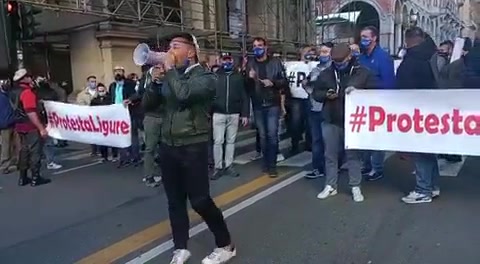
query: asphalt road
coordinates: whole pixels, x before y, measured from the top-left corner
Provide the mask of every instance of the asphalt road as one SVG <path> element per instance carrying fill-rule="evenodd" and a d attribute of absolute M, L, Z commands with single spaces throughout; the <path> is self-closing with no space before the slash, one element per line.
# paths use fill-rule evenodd
<path fill-rule="evenodd" d="M 476 227 L 479 220 L 477 200 L 480 196 L 476 190 L 480 180 L 476 175 L 479 168 L 478 159 L 468 158 L 457 177 L 449 177 L 442 177 L 442 196 L 429 205 L 404 205 L 399 198 L 413 186 L 412 168 L 410 162 L 400 160 L 396 155 L 387 159 L 387 177 L 379 182 L 364 184 L 365 203 L 355 204 L 347 193 L 345 177 L 342 177 L 342 193 L 328 200 L 320 201 L 315 197 L 323 185 L 323 180 L 304 180 L 299 173 L 308 167 L 309 160 L 307 152 L 286 160 L 280 170 L 282 176 L 277 181 L 261 176 L 259 163 L 244 161 L 253 149 L 252 134 L 239 139 L 242 143 L 237 153 L 237 169 L 241 174 L 240 178 L 223 178 L 212 183 L 212 195 L 228 216 L 228 223 L 238 249 L 238 256 L 233 263 L 250 264 L 281 263 L 376 264 L 441 264 L 446 263 L 480 264 L 480 254 L 476 245 L 480 232 Z M 35 188 L 16 186 L 16 174 L 0 176 L 0 234 L 0 263 L 16 264 L 125 263 L 138 257 L 135 263 L 168 263 L 170 253 L 166 203 L 163 188 L 148 188 L 143 185 L 141 168 L 116 169 L 113 164 L 99 164 L 88 156 L 88 146 L 75 145 L 63 154 L 62 170 L 46 175 L 54 180 L 51 184 Z M 214 246 L 210 232 L 202 231 L 198 217 L 192 217 L 192 227 L 197 228 L 189 246 L 194 256 L 191 263 L 198 263 Z M 447 172 L 451 176 L 457 173 Z"/>
<path fill-rule="evenodd" d="M 320 200 L 315 197 L 323 185 L 323 180 L 307 180 L 300 177 L 287 186 L 232 215 L 227 220 L 238 251 L 238 256 L 231 264 L 291 264 L 295 263 L 364 264 L 446 264 L 456 263 L 475 264 L 480 263 L 480 252 L 477 244 L 480 231 L 477 227 L 480 216 L 478 206 L 480 178 L 476 175 L 479 167 L 479 158 L 469 158 L 457 177 L 441 177 L 442 195 L 431 204 L 411 205 L 402 204 L 400 197 L 410 191 L 414 183 L 411 164 L 394 155 L 387 162 L 386 178 L 378 182 L 362 184 L 366 200 L 362 203 L 353 203 L 347 188 L 347 177 L 342 177 L 339 194 L 327 200 Z M 190 263 L 200 263 L 201 259 L 210 252 L 214 246 L 212 235 L 206 230 L 191 238 L 189 245 L 193 255 Z M 147 263 L 167 263 L 172 252 L 168 251 Z"/>

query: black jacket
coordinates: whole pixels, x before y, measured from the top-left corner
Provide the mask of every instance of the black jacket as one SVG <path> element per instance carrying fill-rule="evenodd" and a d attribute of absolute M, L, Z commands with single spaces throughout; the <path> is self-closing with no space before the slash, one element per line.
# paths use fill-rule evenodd
<path fill-rule="evenodd" d="M 322 112 L 325 122 L 333 124 L 344 128 L 345 90 L 347 87 L 352 86 L 358 89 L 376 89 L 378 83 L 374 74 L 367 68 L 358 64 L 358 63 L 352 60 L 349 66 L 345 69 L 341 71 L 338 71 L 333 64 L 329 67 L 322 71 L 315 82 L 312 95 L 314 99 L 319 102 L 324 103 Z M 340 95 L 335 99 L 331 100 L 326 97 L 327 91 L 331 89 L 335 90 L 337 89 L 336 84 L 335 71 L 337 71 L 340 81 L 340 88 L 338 94 Z"/>
<path fill-rule="evenodd" d="M 249 104 L 249 99 L 246 92 L 244 76 L 240 73 L 236 71 L 226 72 L 222 69 L 220 69 L 216 72 L 217 76 L 216 89 L 216 94 L 212 110 L 214 113 L 229 114 L 234 114 L 239 113 L 241 117 L 248 117 L 250 105 Z"/>
<path fill-rule="evenodd" d="M 42 122 L 42 123 L 46 124 L 48 120 L 47 118 L 47 114 L 44 106 L 43 101 L 59 101 L 59 96 L 56 91 L 51 88 L 49 84 L 45 82 L 42 82 L 38 84 L 38 85 L 34 87 L 34 91 L 37 96 L 38 101 L 39 99 L 38 106 L 38 110 L 39 116 Z"/>
<path fill-rule="evenodd" d="M 252 101 L 253 108 L 263 107 L 280 106 L 281 102 L 281 92 L 289 90 L 288 82 L 283 64 L 280 59 L 269 57 L 266 61 L 260 62 L 254 59 L 249 60 L 245 71 L 248 91 Z M 266 65 L 267 79 L 273 82 L 273 87 L 264 87 L 260 81 L 249 78 L 249 73 L 252 68 L 259 75 L 259 65 L 264 62 Z"/>
<path fill-rule="evenodd" d="M 427 37 L 425 41 L 418 45 L 407 49 L 407 52 L 397 70 L 396 77 L 396 88 L 401 89 L 433 89 L 438 87 L 434 74 L 432 70 L 431 61 L 432 56 L 436 53 L 436 48 L 435 44 L 431 38 Z"/>
<path fill-rule="evenodd" d="M 132 115 L 133 110 L 134 111 L 139 107 L 141 96 L 136 92 L 135 88 L 137 83 L 133 81 L 128 79 L 124 79 L 123 92 L 123 99 L 125 100 L 129 99 L 132 103 L 133 104 L 129 105 L 129 110 Z M 112 103 L 115 103 L 116 91 L 116 82 L 112 82 L 109 87 L 109 95 L 110 93 Z"/>
<path fill-rule="evenodd" d="M 92 99 L 90 105 L 93 106 L 100 106 L 111 105 L 112 103 L 111 97 L 108 93 L 104 96 L 100 96 L 98 95 Z"/>
<path fill-rule="evenodd" d="M 162 83 L 157 83 L 149 81 L 144 85 L 144 89 L 142 89 L 142 101 L 141 105 L 146 116 L 151 116 L 161 118 L 162 112 L 163 112 L 164 100 L 163 96 L 161 96 Z"/>

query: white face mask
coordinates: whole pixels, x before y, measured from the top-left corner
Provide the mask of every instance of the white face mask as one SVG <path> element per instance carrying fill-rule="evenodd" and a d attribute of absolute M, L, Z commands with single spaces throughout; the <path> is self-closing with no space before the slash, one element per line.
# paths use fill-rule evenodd
<path fill-rule="evenodd" d="M 98 92 L 99 96 L 105 96 L 106 94 L 106 92 L 104 91 L 100 91 Z"/>
<path fill-rule="evenodd" d="M 398 57 L 403 58 L 405 56 L 406 52 L 407 52 L 405 48 L 403 48 L 399 51 L 398 56 Z"/>

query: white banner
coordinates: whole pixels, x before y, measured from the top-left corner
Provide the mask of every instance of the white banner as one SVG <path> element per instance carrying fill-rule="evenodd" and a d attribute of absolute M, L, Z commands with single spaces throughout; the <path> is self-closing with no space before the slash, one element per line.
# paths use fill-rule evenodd
<path fill-rule="evenodd" d="M 50 137 L 63 140 L 73 141 L 90 144 L 123 148 L 131 146 L 131 125 L 130 116 L 127 108 L 122 105 L 117 104 L 105 106 L 84 106 L 47 101 L 43 103 L 47 112 L 48 122 L 47 130 Z"/>
<path fill-rule="evenodd" d="M 345 145 L 347 149 L 387 150 L 391 151 L 469 155 L 480 155 L 480 109 L 478 105 L 478 98 L 480 98 L 480 90 L 356 90 L 346 96 L 345 107 Z"/>
<path fill-rule="evenodd" d="M 287 76 L 290 84 L 290 91 L 293 98 L 300 98 L 304 99 L 308 98 L 308 94 L 305 90 L 302 85 L 302 81 L 306 79 L 309 75 L 311 71 L 319 62 L 312 62 L 306 63 L 302 61 L 287 61 L 284 63 L 285 67 Z"/>

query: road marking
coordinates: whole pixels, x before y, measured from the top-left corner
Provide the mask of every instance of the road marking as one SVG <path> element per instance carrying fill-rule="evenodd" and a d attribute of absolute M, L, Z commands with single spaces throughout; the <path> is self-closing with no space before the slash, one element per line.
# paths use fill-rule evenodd
<path fill-rule="evenodd" d="M 140 249 L 153 243 L 159 239 L 171 234 L 170 225 L 169 221 L 165 220 L 133 235 L 124 239 L 85 258 L 75 264 L 99 264 L 112 263 Z M 247 183 L 227 192 L 217 196 L 214 200 L 218 207 L 224 207 L 250 194 L 282 179 L 294 171 L 295 170 L 286 170 L 285 172 L 280 174 L 278 178 L 271 178 L 266 175 L 257 178 Z M 189 211 L 189 217 L 192 223 L 201 219 L 191 208 Z"/>
<path fill-rule="evenodd" d="M 62 174 L 73 171 L 89 167 L 104 163 L 101 161 L 96 161 L 91 163 L 90 163 L 74 167 L 67 169 L 57 171 L 52 173 L 52 175 L 57 175 Z"/>
<path fill-rule="evenodd" d="M 233 163 L 235 164 L 244 165 L 249 163 L 253 161 L 252 158 L 253 157 L 255 156 L 256 152 L 255 150 L 243 154 L 236 157 Z M 285 139 L 279 142 L 279 146 L 280 150 L 282 150 L 286 149 L 289 146 L 290 142 L 289 144 L 290 139 Z"/>
<path fill-rule="evenodd" d="M 85 153 L 76 154 L 72 155 L 65 155 L 65 157 L 59 157 L 59 160 L 64 161 L 72 161 L 79 160 L 91 157 L 89 152 L 85 152 Z"/>
<path fill-rule="evenodd" d="M 310 152 L 305 151 L 301 153 L 300 153 L 289 158 L 288 159 L 281 162 L 279 162 L 277 166 L 299 167 L 303 167 L 311 163 L 312 159 L 312 153 Z"/>
<path fill-rule="evenodd" d="M 457 177 L 463 166 L 465 162 L 466 158 L 467 157 L 462 157 L 462 161 L 460 162 L 452 163 L 447 161 L 443 159 L 439 159 L 438 161 L 439 171 L 441 176 L 452 177 Z"/>
<path fill-rule="evenodd" d="M 304 171 L 292 176 L 247 199 L 235 205 L 228 209 L 223 212 L 224 217 L 227 218 L 235 214 L 265 198 L 280 190 L 285 187 L 290 185 L 295 182 L 303 178 L 306 172 Z M 160 255 L 173 248 L 174 244 L 172 239 L 171 239 L 148 251 L 142 254 L 136 258 L 126 263 L 127 264 L 143 264 L 151 260 Z M 204 222 L 193 227 L 189 230 L 190 238 L 208 229 L 207 225 Z"/>

